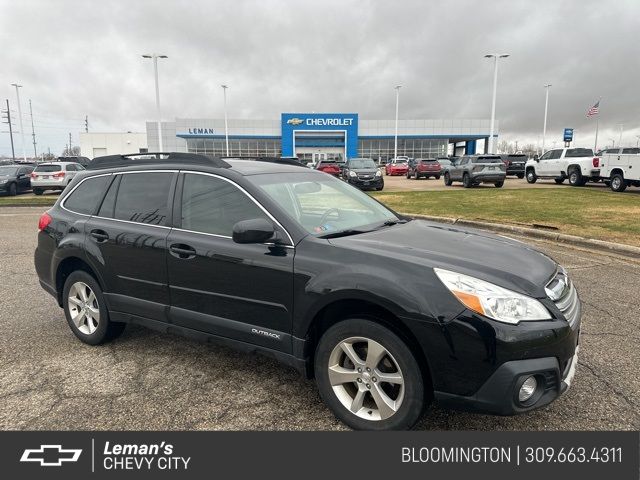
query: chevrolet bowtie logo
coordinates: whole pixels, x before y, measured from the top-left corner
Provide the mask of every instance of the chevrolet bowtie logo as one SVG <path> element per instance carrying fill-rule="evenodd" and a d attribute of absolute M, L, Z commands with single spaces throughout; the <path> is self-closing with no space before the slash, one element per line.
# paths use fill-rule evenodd
<path fill-rule="evenodd" d="M 20 462 L 33 462 L 40 463 L 41 466 L 61 466 L 63 462 L 76 462 L 78 459 L 82 451 L 81 449 L 63 449 L 61 445 L 41 445 L 39 449 L 26 449 L 23 453 Z"/>
<path fill-rule="evenodd" d="M 304 121 L 303 119 L 297 118 L 292 118 L 288 120 L 287 119 L 287 124 L 294 125 L 294 126 L 302 124 Z"/>

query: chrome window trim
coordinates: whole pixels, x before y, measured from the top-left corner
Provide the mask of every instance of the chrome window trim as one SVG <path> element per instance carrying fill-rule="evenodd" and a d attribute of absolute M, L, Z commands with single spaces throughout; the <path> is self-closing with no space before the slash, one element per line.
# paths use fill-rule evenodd
<path fill-rule="evenodd" d="M 202 232 L 174 227 L 137 222 L 94 215 L 89 215 L 73 211 L 65 207 L 64 203 L 71 194 L 85 181 L 91 179 L 104 176 L 133 174 L 144 173 L 187 173 L 210 176 L 221 179 L 233 185 L 246 195 L 252 201 L 275 223 L 284 231 L 290 241 L 290 245 L 277 245 L 284 248 L 295 248 L 293 240 L 286 228 L 244 188 L 233 181 L 229 179 L 219 175 L 207 172 L 201 172 L 189 170 L 164 169 L 158 170 L 140 170 L 121 172 L 115 172 L 93 175 L 85 177 L 66 194 L 60 203 L 60 207 L 68 212 L 86 217 L 91 217 L 106 220 L 149 226 L 158 228 L 169 229 L 185 232 L 212 236 L 220 238 L 232 239 L 231 236 Z M 274 242 L 268 242 L 263 245 L 271 245 L 275 246 Z"/>

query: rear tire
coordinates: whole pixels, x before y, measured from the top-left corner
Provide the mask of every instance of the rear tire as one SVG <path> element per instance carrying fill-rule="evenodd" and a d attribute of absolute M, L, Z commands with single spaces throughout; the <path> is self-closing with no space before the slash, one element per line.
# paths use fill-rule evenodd
<path fill-rule="evenodd" d="M 526 175 L 527 182 L 530 184 L 532 184 L 536 183 L 538 177 L 537 176 L 534 169 L 530 168 L 532 169 L 527 170 Z"/>
<path fill-rule="evenodd" d="M 517 174 L 517 178 L 519 179 L 523 179 L 525 175 L 523 174 L 525 173 L 520 173 L 522 174 Z"/>
<path fill-rule="evenodd" d="M 472 183 L 470 177 L 468 173 L 464 173 L 463 178 L 463 186 L 464 188 L 468 188 L 472 187 Z"/>
<path fill-rule="evenodd" d="M 43 190 L 39 188 L 33 188 L 33 193 L 38 196 L 39 196 L 43 194 Z"/>
<path fill-rule="evenodd" d="M 554 180 L 556 184 L 563 184 L 565 180 L 565 178 L 555 178 Z"/>
<path fill-rule="evenodd" d="M 500 188 L 502 188 L 504 184 L 504 181 L 498 181 L 500 182 L 495 182 L 495 187 Z"/>
<path fill-rule="evenodd" d="M 425 384 L 420 366 L 407 344 L 391 330 L 370 320 L 353 318 L 336 323 L 322 335 L 315 353 L 315 375 L 320 394 L 325 403 L 342 422 L 354 429 L 365 430 L 398 430 L 411 428 L 420 417 L 425 405 Z"/>
<path fill-rule="evenodd" d="M 573 168 L 569 173 L 569 184 L 572 186 L 584 186 L 585 182 L 583 180 L 581 172 L 577 169 Z"/>
<path fill-rule="evenodd" d="M 452 184 L 451 177 L 450 179 L 450 175 L 447 171 L 444 175 L 444 182 L 445 186 L 451 186 Z"/>
<path fill-rule="evenodd" d="M 11 196 L 16 196 L 17 192 L 17 187 L 15 183 L 11 183 L 8 190 L 8 195 Z"/>
<path fill-rule="evenodd" d="M 101 288 L 93 276 L 83 270 L 76 270 L 67 277 L 63 290 L 63 307 L 69 326 L 76 337 L 83 342 L 92 345 L 97 345 L 118 337 L 124 330 L 127 324 L 123 323 L 110 321 L 109 315 Z"/>
<path fill-rule="evenodd" d="M 436 175 L 435 178 L 437 180 L 441 179 L 440 178 L 440 175 Z"/>
<path fill-rule="evenodd" d="M 610 183 L 610 187 L 612 191 L 617 192 L 622 192 L 626 190 L 627 185 L 622 174 L 616 173 L 611 176 Z"/>

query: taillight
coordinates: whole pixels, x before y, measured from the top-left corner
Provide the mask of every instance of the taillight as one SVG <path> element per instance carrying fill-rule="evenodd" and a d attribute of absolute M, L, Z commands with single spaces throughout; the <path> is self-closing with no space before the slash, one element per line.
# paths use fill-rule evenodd
<path fill-rule="evenodd" d="M 37 178 L 37 174 L 36 173 L 32 173 L 31 172 L 30 177 L 33 179 Z"/>
<path fill-rule="evenodd" d="M 599 167 L 599 160 L 601 160 L 597 157 L 594 157 L 592 161 L 593 167 Z"/>
<path fill-rule="evenodd" d="M 38 231 L 42 231 L 48 227 L 52 220 L 51 216 L 46 212 L 41 215 L 41 216 L 38 223 Z"/>
<path fill-rule="evenodd" d="M 65 176 L 65 172 L 61 171 L 62 172 L 58 172 L 52 175 L 52 177 L 57 178 L 63 178 Z"/>

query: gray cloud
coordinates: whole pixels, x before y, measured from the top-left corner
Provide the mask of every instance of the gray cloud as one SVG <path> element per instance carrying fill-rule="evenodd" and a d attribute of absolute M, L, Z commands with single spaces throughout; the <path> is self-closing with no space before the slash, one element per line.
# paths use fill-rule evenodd
<path fill-rule="evenodd" d="M 634 143 L 640 131 L 640 97 L 637 92 L 640 51 L 636 26 L 640 5 L 637 1 L 438 1 L 243 1 L 16 1 L 0 0 L 0 99 L 8 98 L 16 110 L 12 81 L 22 83 L 23 114 L 27 112 L 27 99 L 32 98 L 39 145 L 60 152 L 70 130 L 76 140 L 86 114 L 94 131 L 141 131 L 155 111 L 151 62 L 140 57 L 141 52 L 159 52 L 170 56 L 160 63 L 162 117 L 222 117 L 221 83 L 229 83 L 229 113 L 234 118 L 276 118 L 282 111 L 356 111 L 364 118 L 392 118 L 394 113 L 394 84 L 402 83 L 401 118 L 487 118 L 490 114 L 492 63 L 482 57 L 487 52 L 508 52 L 512 56 L 500 64 L 497 114 L 503 139 L 535 142 L 541 133 L 544 102 L 543 83 L 552 83 L 548 136 L 559 141 L 562 127 L 575 127 L 578 143 L 591 146 L 595 120 L 584 118 L 588 108 L 601 96 L 601 145 L 618 136 L 616 124 L 625 123 L 625 143 Z M 10 152 L 8 135 L 0 134 L 0 155 Z"/>

